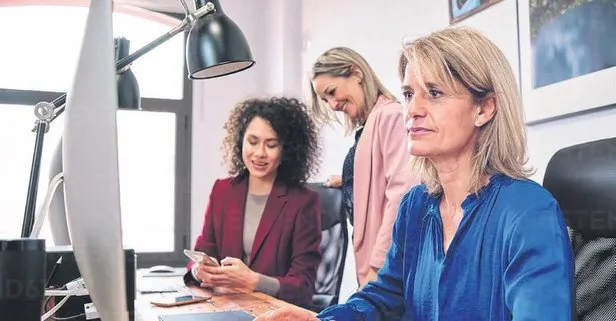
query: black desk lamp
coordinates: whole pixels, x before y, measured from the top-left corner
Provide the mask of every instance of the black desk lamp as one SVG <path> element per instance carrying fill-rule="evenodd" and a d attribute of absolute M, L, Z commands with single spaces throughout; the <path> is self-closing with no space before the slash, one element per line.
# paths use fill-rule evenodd
<path fill-rule="evenodd" d="M 190 28 L 186 49 L 186 57 L 187 67 L 190 79 L 208 79 L 227 75 L 247 69 L 255 64 L 247 41 L 240 28 L 229 18 L 225 15 L 218 0 L 195 0 L 196 11 L 190 12 L 185 0 L 179 0 L 185 10 L 185 17 L 180 24 L 163 35 L 131 54 L 117 61 L 116 70 L 121 71 L 143 55 L 180 33 Z M 50 103 L 46 102 L 37 103 L 34 109 L 37 119 L 34 130 L 36 135 L 23 222 L 22 226 L 21 237 L 26 238 L 30 236 L 34 224 L 37 192 L 44 135 L 49 130 L 49 124 L 63 112 L 66 99 L 66 93 Z"/>

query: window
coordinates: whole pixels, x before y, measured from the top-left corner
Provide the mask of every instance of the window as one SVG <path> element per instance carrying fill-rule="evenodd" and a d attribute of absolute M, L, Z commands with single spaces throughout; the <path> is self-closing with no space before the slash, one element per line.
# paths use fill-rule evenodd
<path fill-rule="evenodd" d="M 139 252 L 174 252 L 174 216 L 169 214 L 174 213 L 175 173 L 175 143 L 176 121 L 174 113 L 131 111 L 118 111 L 118 149 L 120 169 L 121 205 L 123 219 L 124 243 Z"/>
<path fill-rule="evenodd" d="M 192 89 L 184 65 L 184 37 L 179 34 L 134 62 L 131 67 L 139 83 L 142 99 L 142 111 L 118 110 L 118 141 L 122 215 L 125 246 L 138 251 L 138 265 L 143 266 L 155 264 L 179 264 L 185 262 L 182 250 L 189 246 L 190 216 L 190 165 Z M 35 135 L 31 130 L 35 121 L 33 106 L 39 101 L 51 101 L 70 88 L 79 54 L 88 8 L 57 5 L 35 6 L 0 6 L 0 39 L 18 50 L 0 50 L 0 149 L 3 155 L 0 159 L 1 196 L 0 211 L 0 238 L 18 237 L 21 230 Z M 126 10 L 114 12 L 114 35 L 128 38 L 132 53 L 176 26 L 181 21 L 166 15 L 127 7 L 115 6 Z M 63 114 L 51 124 L 49 133 L 45 134 L 37 201 L 37 212 L 43 202 L 49 182 L 49 165 L 62 134 L 63 120 Z M 48 246 L 54 243 L 46 223 L 41 236 L 46 238 Z M 11 32 L 15 25 L 21 25 L 20 32 Z M 37 22 L 23 25 L 24 20 Z"/>
<path fill-rule="evenodd" d="M 87 7 L 51 6 L 16 6 L 12 7 L 0 7 L 0 39 L 6 44 L 15 44 L 0 51 L 0 88 L 58 92 L 66 92 L 70 88 L 79 55 L 88 9 Z M 142 97 L 172 99 L 182 99 L 184 76 L 184 39 L 180 36 L 176 36 L 137 60 L 131 67 L 138 80 Z M 123 36 L 129 40 L 131 52 L 144 46 L 176 25 L 180 21 L 167 17 L 168 24 L 150 20 L 125 13 L 114 13 L 114 37 Z M 15 26 L 20 26 L 19 32 L 15 32 Z M 23 21 L 35 21 L 24 25 Z"/>
<path fill-rule="evenodd" d="M 30 130 L 33 126 L 33 119 L 34 115 L 32 106 L 10 105 L 0 105 L 0 149 L 2 153 L 0 160 L 0 176 L 1 180 L 0 191 L 2 202 L 0 202 L 0 215 L 2 223 L 0 227 L 0 235 L 4 238 L 10 238 L 19 237 L 23 218 L 30 166 L 34 144 L 34 134 Z M 45 137 L 46 141 L 41 165 L 49 164 L 50 154 L 55 147 L 52 141 L 57 141 L 60 135 L 63 119 L 58 118 Z M 40 186 L 38 193 L 38 206 L 42 202 L 46 189 L 49 166 L 42 166 L 40 180 L 45 183 Z"/>

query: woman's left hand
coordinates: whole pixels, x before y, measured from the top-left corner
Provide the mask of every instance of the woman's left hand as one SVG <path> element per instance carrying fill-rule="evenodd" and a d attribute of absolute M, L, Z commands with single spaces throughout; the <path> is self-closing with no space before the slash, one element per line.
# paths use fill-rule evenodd
<path fill-rule="evenodd" d="M 220 261 L 221 265 L 220 267 L 212 267 L 208 266 L 204 267 L 210 275 L 211 285 L 216 286 L 220 286 L 241 288 L 245 288 L 252 291 L 256 288 L 259 280 L 259 274 L 253 271 L 246 266 L 244 262 L 239 259 L 230 257 L 227 257 Z"/>

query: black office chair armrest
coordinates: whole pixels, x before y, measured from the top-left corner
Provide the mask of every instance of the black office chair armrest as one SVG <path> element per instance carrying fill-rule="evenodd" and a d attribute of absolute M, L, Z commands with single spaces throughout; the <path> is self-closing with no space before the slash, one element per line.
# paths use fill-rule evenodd
<path fill-rule="evenodd" d="M 338 299 L 337 297 L 333 295 L 321 294 L 316 294 L 314 295 L 313 296 L 313 311 L 318 313 L 319 312 L 326 308 L 336 304 Z"/>

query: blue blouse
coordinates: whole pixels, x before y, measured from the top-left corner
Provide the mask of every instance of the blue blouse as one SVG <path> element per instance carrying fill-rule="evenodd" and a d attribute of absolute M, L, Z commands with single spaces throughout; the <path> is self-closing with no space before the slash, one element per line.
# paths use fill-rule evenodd
<path fill-rule="evenodd" d="M 425 185 L 416 186 L 403 198 L 393 232 L 393 240 L 384 266 L 378 273 L 378 278 L 350 297 L 347 303 L 325 309 L 317 316 L 322 320 L 411 320 L 422 321 L 445 320 L 543 320 L 571 320 L 574 310 L 574 269 L 572 249 L 561 211 L 556 201 L 547 190 L 531 180 L 517 180 L 498 174 L 492 176 L 489 183 L 476 194 L 469 195 L 462 204 L 464 215 L 445 255 L 442 243 L 442 223 L 439 212 L 440 196 L 428 194 Z"/>

